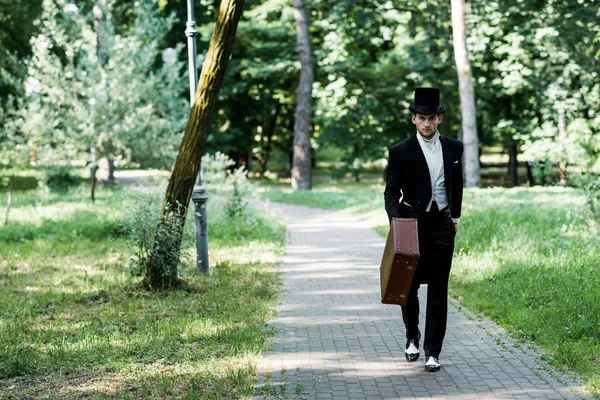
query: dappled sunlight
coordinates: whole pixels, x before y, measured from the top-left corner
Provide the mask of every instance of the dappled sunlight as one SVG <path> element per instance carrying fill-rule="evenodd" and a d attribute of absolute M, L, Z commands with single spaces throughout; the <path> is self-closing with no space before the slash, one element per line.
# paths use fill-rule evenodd
<path fill-rule="evenodd" d="M 8 381 L 11 385 L 10 389 L 17 393 L 20 391 L 24 393 L 31 392 L 54 394 L 62 398 L 71 399 L 76 398 L 82 395 L 89 395 L 105 393 L 109 395 L 116 393 L 123 383 L 124 379 L 121 374 L 114 372 L 108 372 L 105 368 L 93 370 L 86 369 L 74 374 L 52 374 L 30 377 L 21 377 L 23 378 Z"/>
<path fill-rule="evenodd" d="M 463 209 L 467 209 L 478 206 L 477 201 L 478 198 L 485 199 L 485 207 L 505 205 L 528 205 L 535 204 L 545 208 L 561 208 L 566 206 L 579 207 L 585 206 L 586 202 L 585 196 L 579 191 L 573 188 L 557 186 L 553 187 L 541 186 L 536 186 L 532 187 L 525 187 L 505 188 L 501 187 L 479 188 L 468 188 L 464 190 Z"/>
<path fill-rule="evenodd" d="M 95 259 L 89 262 L 87 257 L 76 256 L 54 257 L 51 264 L 40 264 L 34 255 L 30 261 L 11 260 L 3 262 L 0 266 L 0 275 L 4 272 L 4 279 L 9 280 L 13 291 L 37 292 L 46 294 L 55 293 L 73 294 L 78 293 L 82 294 L 96 292 L 108 284 L 122 284 L 131 279 L 122 272 L 115 274 L 115 263 L 121 255 L 108 254 L 102 259 Z M 47 276 L 47 280 L 39 281 L 39 275 Z"/>
<path fill-rule="evenodd" d="M 68 207 L 64 207 L 64 203 L 57 203 L 53 205 L 47 205 L 42 202 L 38 205 L 18 208 L 11 210 L 9 223 L 33 224 L 36 228 L 49 221 L 54 223 L 75 220 L 91 219 L 101 220 L 109 218 L 115 218 L 123 214 L 120 210 L 107 210 L 99 209 L 92 204 L 87 202 L 73 203 Z"/>
<path fill-rule="evenodd" d="M 2 274 L 11 275 L 28 274 L 32 272 L 34 268 L 31 261 L 23 259 L 19 259 L 19 252 L 11 252 L 13 253 L 3 255 L 11 258 L 10 260 L 6 259 L 0 260 L 0 270 Z"/>
<path fill-rule="evenodd" d="M 302 294 L 308 296 L 319 295 L 350 295 L 354 296 L 363 294 L 370 294 L 377 293 L 373 289 L 380 289 L 376 286 L 371 290 L 367 289 L 358 289 L 354 288 L 344 289 L 325 289 L 313 292 L 307 291 Z"/>
<path fill-rule="evenodd" d="M 373 279 L 374 276 L 379 276 L 379 270 L 377 266 L 369 269 L 359 269 L 344 267 L 347 263 L 341 264 L 337 269 L 331 269 L 327 264 L 313 263 L 305 263 L 311 267 L 311 271 L 307 271 L 302 264 L 296 263 L 296 267 L 290 268 L 289 271 L 289 276 L 286 277 L 286 280 L 293 281 L 319 280 L 323 286 L 331 285 L 335 286 L 337 282 L 341 280 L 344 281 L 351 279 Z"/>
<path fill-rule="evenodd" d="M 362 221 L 373 227 L 375 226 L 388 225 L 389 223 L 388 217 L 386 213 L 382 210 L 376 209 L 371 208 L 370 211 L 357 214 L 357 217 Z M 353 213 L 353 209 L 350 209 L 349 212 Z"/>
<path fill-rule="evenodd" d="M 67 399 L 91 398 L 111 396 L 141 398 L 155 398 L 159 394 L 163 398 L 178 398 L 186 392 L 191 379 L 216 376 L 221 380 L 241 371 L 250 377 L 255 370 L 254 362 L 246 358 L 236 357 L 228 357 L 229 364 L 224 365 L 221 360 L 211 360 L 200 362 L 188 361 L 175 363 L 162 360 L 146 363 L 129 362 L 124 364 L 118 361 L 112 361 L 99 368 L 92 368 L 86 367 L 79 371 L 67 374 L 61 373 L 46 374 L 30 377 L 23 377 L 6 381 L 13 393 L 44 393 L 52 397 L 57 396 Z"/>
<path fill-rule="evenodd" d="M 328 279 L 332 280 L 341 279 L 345 278 L 349 276 L 363 276 L 366 274 L 363 272 L 353 272 L 346 269 L 340 268 L 336 271 L 340 272 L 333 272 L 326 269 L 319 272 L 313 273 L 309 279 L 304 276 L 290 276 L 286 278 L 291 281 L 299 279 L 304 279 L 302 280 L 311 279 Z M 290 269 L 290 273 L 297 272 L 301 273 L 306 272 L 301 268 L 296 269 Z"/>
<path fill-rule="evenodd" d="M 227 339 L 231 332 L 240 331 L 246 328 L 246 324 L 242 322 L 225 324 L 203 319 L 187 320 L 176 319 L 172 321 L 167 320 L 161 321 L 121 321 L 115 316 L 107 315 L 101 320 L 88 316 L 85 321 L 74 321 L 72 316 L 62 314 L 58 319 L 47 318 L 43 320 L 38 319 L 35 327 L 30 328 L 35 337 L 28 345 L 31 350 L 39 352 L 40 356 L 50 357 L 54 354 L 65 354 L 70 353 L 73 357 L 85 359 L 89 362 L 101 362 L 102 357 L 111 357 L 111 355 L 132 352 L 141 354 L 161 345 L 162 341 L 178 342 L 177 347 L 186 347 L 185 353 L 189 351 L 193 352 L 195 347 L 202 346 L 208 341 L 222 341 Z M 102 356 L 91 356 L 95 352 L 100 352 Z M 164 337 L 165 332 L 170 334 Z"/>
<path fill-rule="evenodd" d="M 474 257 L 470 256 L 463 256 L 459 255 L 455 257 L 451 271 L 451 275 L 464 282 L 476 281 L 490 278 L 502 267 L 503 263 L 499 262 L 495 254 L 491 253 L 484 253 L 483 255 L 479 255 Z"/>
<path fill-rule="evenodd" d="M 328 230 L 326 223 L 335 223 L 335 220 L 328 220 L 326 221 L 305 221 L 293 223 L 288 225 L 289 229 L 293 229 L 300 233 L 310 233 L 327 232 Z M 364 226 L 361 226 L 355 223 L 341 223 L 338 225 L 340 229 L 349 230 L 359 230 L 364 229 Z"/>
<path fill-rule="evenodd" d="M 342 267 L 342 263 L 351 261 L 353 262 L 360 261 L 360 254 L 344 254 L 339 252 L 334 246 L 322 249 L 308 249 L 302 253 L 295 251 L 286 255 L 286 261 L 301 264 L 318 265 L 321 261 L 317 257 L 322 257 L 327 260 L 322 262 L 334 263 L 335 264 L 339 263 L 339 267 Z M 316 256 L 311 259 L 307 259 L 306 255 Z M 335 265 L 331 268 L 336 269 Z"/>
<path fill-rule="evenodd" d="M 63 265 L 65 265 L 66 270 L 82 271 L 86 277 L 91 276 L 103 275 L 107 275 L 106 270 L 98 268 L 89 264 L 80 264 L 75 262 L 71 263 L 67 263 Z M 109 264 L 113 264 L 117 259 L 117 257 L 112 257 L 112 262 L 109 257 L 106 262 Z M 69 260 L 64 260 L 67 261 Z"/>
<path fill-rule="evenodd" d="M 115 373 L 105 374 L 88 377 L 76 378 L 72 381 L 56 389 L 58 393 L 64 396 L 69 396 L 74 394 L 87 395 L 98 394 L 100 393 L 109 395 L 111 394 L 115 394 L 122 389 L 124 379 L 122 375 Z"/>
<path fill-rule="evenodd" d="M 209 257 L 211 265 L 215 265 L 222 262 L 230 262 L 238 264 L 267 263 L 276 263 L 281 259 L 281 255 L 278 252 L 278 248 L 267 244 L 268 245 L 256 246 L 246 246 L 219 248 L 210 248 Z M 196 259 L 195 248 L 191 256 L 194 259 Z"/>
<path fill-rule="evenodd" d="M 304 317 L 306 318 L 292 317 L 294 318 L 286 317 L 282 317 L 277 320 L 284 324 L 289 328 L 296 328 L 300 329 L 308 327 L 329 327 L 333 325 L 339 325 L 356 323 L 358 325 L 365 323 L 374 323 L 384 321 L 388 319 L 387 317 L 366 317 L 362 315 L 357 315 L 349 310 L 340 310 L 332 309 L 332 311 L 347 311 L 349 315 L 329 315 L 325 318 L 318 318 L 314 316 Z M 363 335 L 353 334 L 355 338 L 364 337 L 369 337 Z M 374 308 L 370 309 L 362 309 L 365 310 L 369 310 L 377 313 L 377 309 Z M 327 312 L 323 313 L 327 316 Z"/>
<path fill-rule="evenodd" d="M 512 385 L 507 371 L 537 371 L 539 360 L 523 354 L 521 349 L 505 343 L 505 336 L 497 337 L 488 321 L 477 316 L 462 314 L 460 302 L 449 308 L 449 324 L 443 354 L 443 370 L 435 375 L 426 373 L 421 362 L 407 364 L 404 360 L 405 339 L 400 306 L 380 304 L 379 266 L 385 240 L 354 217 L 292 207 L 285 216 L 288 223 L 288 246 L 282 267 L 285 290 L 273 327 L 277 333 L 273 341 L 273 355 L 267 368 L 275 375 L 281 371 L 295 371 L 289 376 L 281 372 L 281 384 L 301 381 L 306 394 L 322 393 L 319 385 L 334 385 L 342 381 L 356 385 L 358 395 L 371 392 L 363 387 L 379 381 L 395 391 L 395 398 L 409 397 L 416 394 L 438 394 L 438 384 L 449 382 L 443 397 L 461 399 L 466 392 L 474 398 L 488 398 L 475 381 L 483 379 L 494 382 L 487 389 L 492 396 L 544 395 L 555 392 L 557 383 L 547 384 L 548 377 L 537 380 L 535 385 L 520 381 Z M 533 263 L 541 253 L 550 260 L 543 268 L 559 268 L 570 263 L 564 250 L 577 223 L 568 223 L 569 213 L 553 204 L 546 214 L 529 212 L 531 204 L 516 196 L 511 207 L 504 205 L 496 210 L 487 201 L 488 194 L 480 199 L 472 198 L 473 207 L 465 212 L 457 238 L 451 281 L 465 286 L 471 282 L 492 282 L 501 274 L 514 268 L 515 263 Z M 540 305 L 552 294 L 552 289 L 528 295 L 531 304 Z M 427 285 L 422 285 L 419 294 L 423 321 L 427 302 Z M 559 232 L 539 228 L 566 216 Z M 378 224 L 382 232 L 387 226 L 386 221 Z M 521 293 L 506 293 L 505 296 L 525 296 Z M 461 297 L 456 288 L 451 295 Z"/>
<path fill-rule="evenodd" d="M 55 317 L 52 315 L 41 315 L 36 318 L 35 323 L 35 329 L 49 333 L 59 332 L 64 333 L 72 333 L 86 328 L 91 325 L 91 321 L 88 320 L 84 321 L 74 321 L 74 315 L 70 312 L 64 312 Z"/>

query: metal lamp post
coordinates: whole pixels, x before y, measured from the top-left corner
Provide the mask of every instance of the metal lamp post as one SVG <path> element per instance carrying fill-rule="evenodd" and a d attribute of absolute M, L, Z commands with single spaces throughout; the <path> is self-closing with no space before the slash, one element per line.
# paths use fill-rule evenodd
<path fill-rule="evenodd" d="M 202 272 L 208 274 L 210 271 L 209 267 L 208 248 L 208 233 L 206 203 L 208 199 L 207 193 L 202 181 L 202 171 L 199 172 L 196 184 L 192 193 L 192 200 L 195 205 L 195 222 L 196 238 L 197 264 Z M 196 41 L 197 32 L 194 17 L 194 11 L 193 0 L 187 0 L 188 22 L 187 20 L 185 33 L 188 39 L 189 80 L 190 84 L 190 104 L 193 105 L 197 87 L 198 75 L 196 61 L 197 58 Z"/>

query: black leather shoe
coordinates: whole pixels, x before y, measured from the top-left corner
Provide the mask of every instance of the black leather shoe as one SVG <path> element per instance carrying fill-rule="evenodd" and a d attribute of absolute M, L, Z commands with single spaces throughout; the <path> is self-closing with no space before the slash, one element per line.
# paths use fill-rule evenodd
<path fill-rule="evenodd" d="M 415 340 L 409 340 L 405 351 L 405 356 L 408 362 L 413 362 L 419 359 L 420 354 L 418 346 L 418 342 Z"/>
<path fill-rule="evenodd" d="M 432 356 L 428 356 L 427 359 L 425 366 L 425 370 L 429 372 L 435 372 L 440 370 L 441 369 L 441 365 L 439 362 L 438 358 Z"/>

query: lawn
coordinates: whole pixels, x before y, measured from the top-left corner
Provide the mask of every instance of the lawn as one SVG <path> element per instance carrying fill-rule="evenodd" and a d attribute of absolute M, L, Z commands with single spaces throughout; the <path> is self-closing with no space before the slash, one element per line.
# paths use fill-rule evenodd
<path fill-rule="evenodd" d="M 470 190 L 466 192 L 464 214 L 456 245 L 456 254 L 451 280 L 453 295 L 470 308 L 484 313 L 505 327 L 517 337 L 536 342 L 547 351 L 546 358 L 558 367 L 567 367 L 581 374 L 595 394 L 600 396 L 600 242 L 598 238 L 598 222 L 590 218 L 585 197 L 573 190 L 557 188 Z"/>
<path fill-rule="evenodd" d="M 132 276 L 128 263 L 129 250 L 123 232 L 122 221 L 127 219 L 138 193 L 130 190 L 100 190 L 95 205 L 88 200 L 87 194 L 76 189 L 65 193 L 16 192 L 8 225 L 0 227 L 0 398 L 5 399 L 43 398 L 48 399 L 112 398 L 129 399 L 216 399 L 251 398 L 256 374 L 256 359 L 263 352 L 271 331 L 264 324 L 271 318 L 279 284 L 275 268 L 283 253 L 284 229 L 276 216 L 254 211 L 237 221 L 234 230 L 219 199 L 209 199 L 209 229 L 212 275 L 207 277 L 197 272 L 193 248 L 192 213 L 188 215 L 184 253 L 192 255 L 185 258 L 181 270 L 187 289 L 161 293 L 149 293 L 138 286 L 140 277 Z M 6 194 L 0 192 L 0 204 L 6 204 Z"/>
<path fill-rule="evenodd" d="M 592 220 L 584 195 L 576 190 L 556 187 L 470 189 L 465 191 L 462 217 L 455 247 L 455 256 L 451 277 L 451 295 L 472 311 L 483 313 L 503 326 L 518 338 L 535 342 L 546 351 L 545 358 L 558 368 L 568 368 L 580 374 L 590 389 L 600 398 L 600 242 L 598 238 L 599 221 Z M 383 204 L 383 184 L 357 184 L 345 185 L 317 184 L 312 192 L 293 192 L 285 186 L 265 186 L 262 191 L 263 199 L 335 210 L 345 210 L 361 216 L 372 214 L 385 215 Z M 387 235 L 388 225 L 378 225 L 374 228 L 383 236 Z"/>
<path fill-rule="evenodd" d="M 292 191 L 290 183 L 286 182 L 271 183 L 267 184 L 263 182 L 257 191 L 261 199 L 298 205 L 304 205 L 317 208 L 333 210 L 342 210 L 362 216 L 376 214 L 380 216 L 385 215 L 383 197 L 383 186 L 378 179 L 365 182 L 353 183 L 344 183 L 333 180 L 328 180 L 321 182 L 314 182 L 312 191 Z"/>

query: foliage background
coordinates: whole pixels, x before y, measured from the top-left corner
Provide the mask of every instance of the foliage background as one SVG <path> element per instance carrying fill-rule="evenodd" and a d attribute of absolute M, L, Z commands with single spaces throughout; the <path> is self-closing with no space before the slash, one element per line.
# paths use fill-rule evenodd
<path fill-rule="evenodd" d="M 0 144 L 3 154 L 16 143 L 39 153 L 39 163 L 72 162 L 105 156 L 122 159 L 125 165 L 171 166 L 186 115 L 185 38 L 186 5 L 184 0 L 161 0 L 157 2 L 107 1 L 107 19 L 102 45 L 112 66 L 102 71 L 97 64 L 92 0 L 15 2 L 1 1 L 0 16 L 6 28 L 0 36 L 0 50 L 4 54 L 0 67 Z M 599 0 L 526 2 L 512 0 L 469 3 L 468 27 L 470 56 L 476 85 L 478 129 L 482 145 L 505 149 L 516 145 L 522 161 L 566 163 L 570 171 L 600 170 L 599 154 L 600 50 Z M 344 0 L 336 2 L 316 1 L 308 3 L 315 67 L 313 139 L 316 161 L 341 161 L 347 172 L 369 161 L 384 159 L 386 148 L 413 133 L 407 111 L 414 87 L 430 85 L 442 88 L 442 103 L 447 109 L 441 133 L 460 138 L 460 114 L 450 26 L 450 3 L 423 1 Z M 207 148 L 212 153 L 220 150 L 251 171 L 289 173 L 298 67 L 291 0 L 248 0 L 246 4 Z M 195 15 L 198 26 L 199 68 L 203 61 L 218 7 L 218 0 L 197 0 Z M 161 59 L 163 49 L 176 49 L 178 62 L 168 67 Z M 25 88 L 32 78 L 43 83 L 39 93 Z M 51 149 L 55 156 L 43 161 L 41 152 Z"/>

